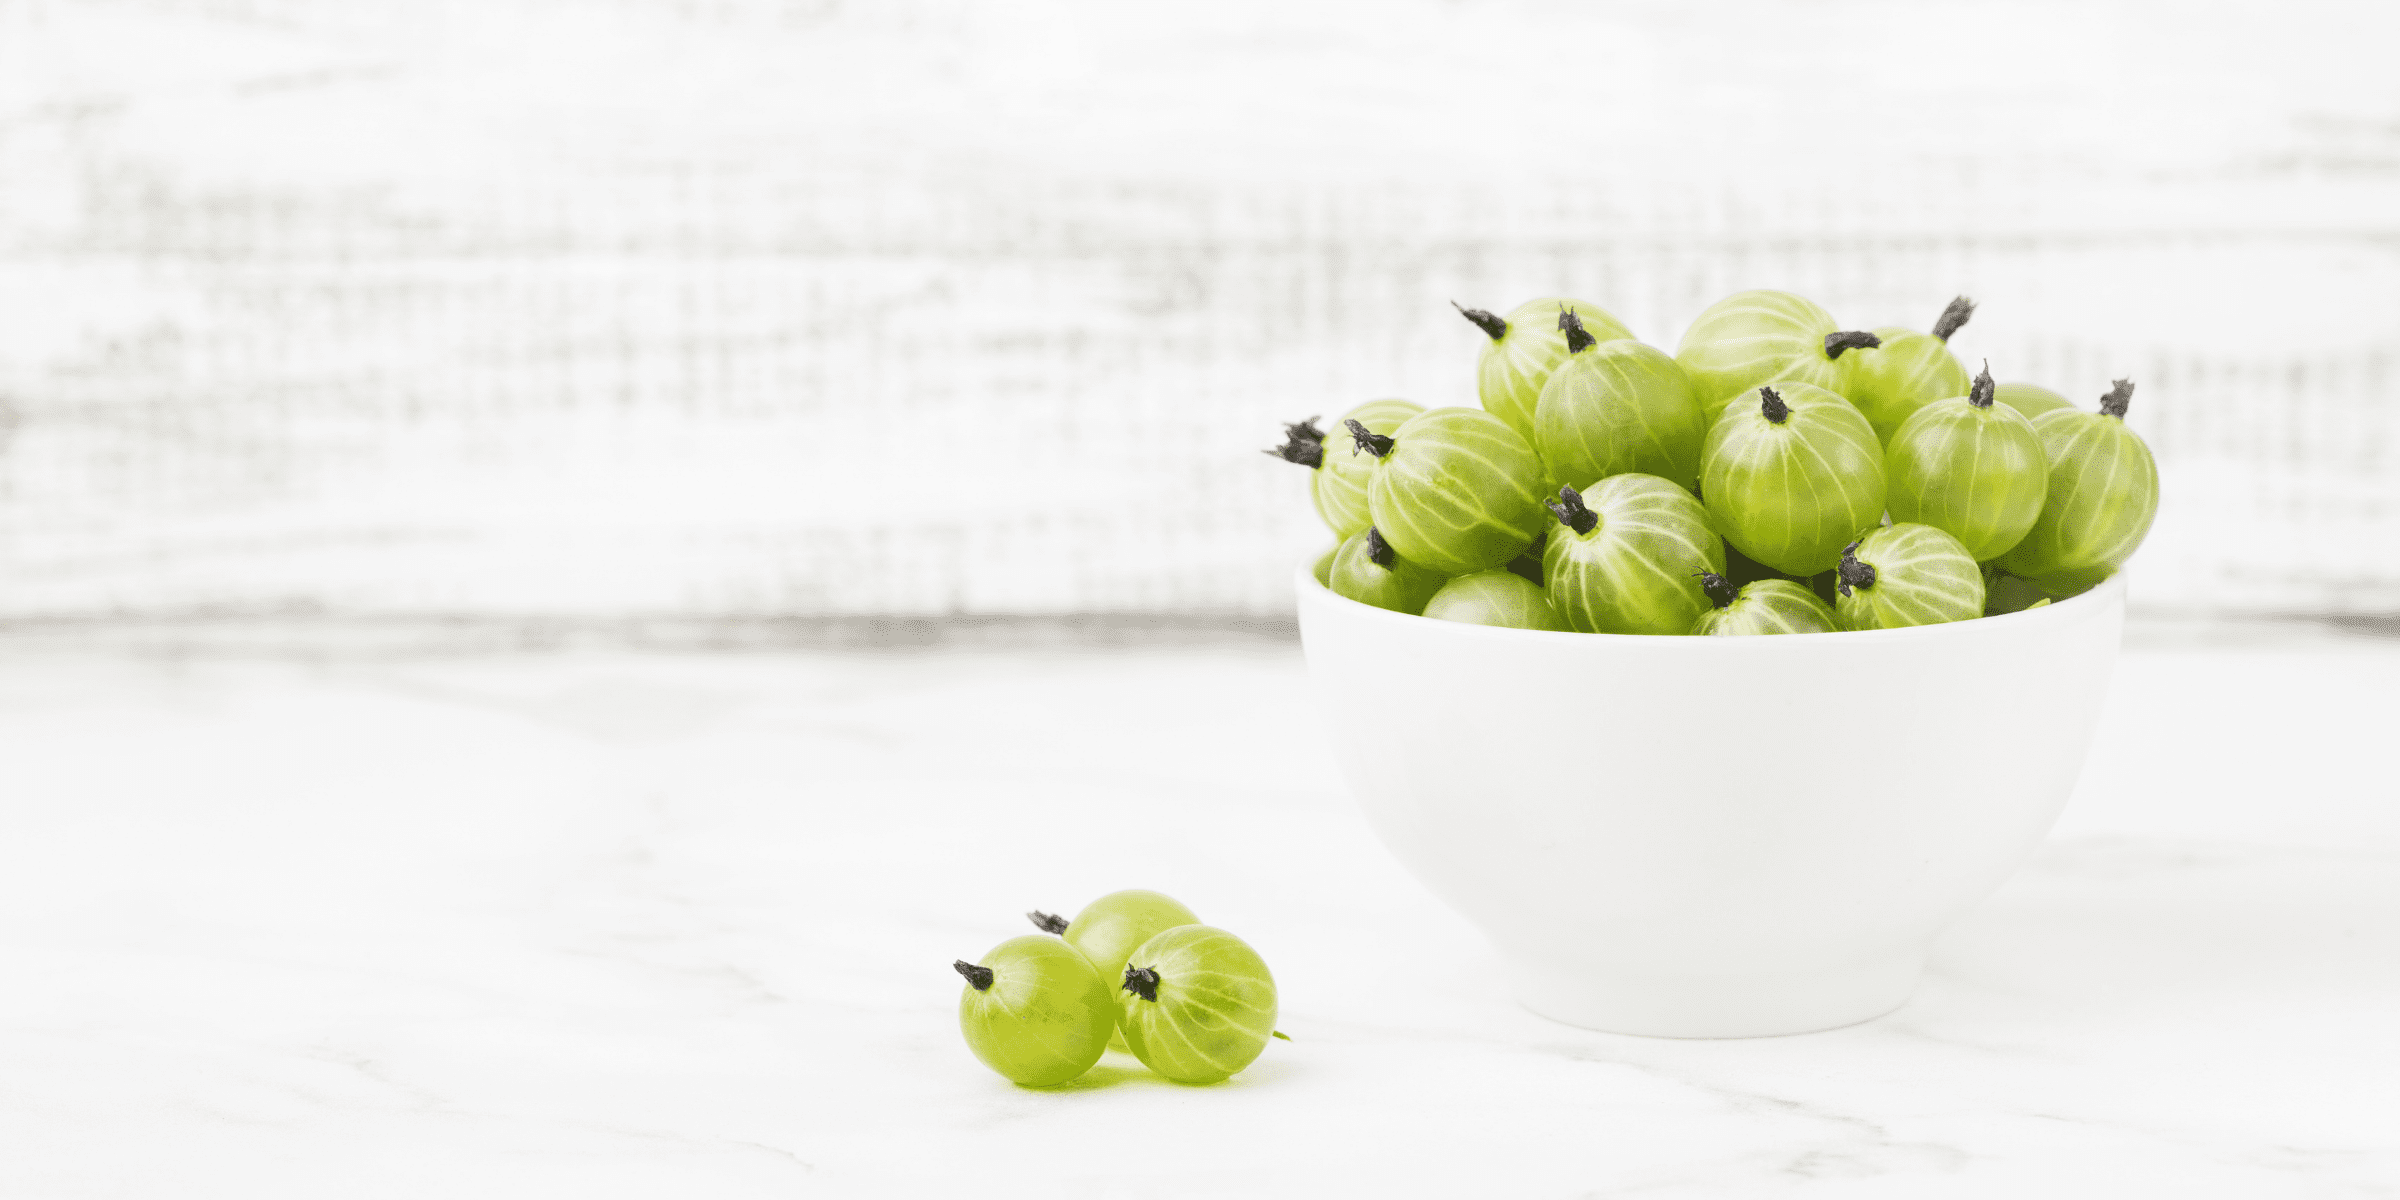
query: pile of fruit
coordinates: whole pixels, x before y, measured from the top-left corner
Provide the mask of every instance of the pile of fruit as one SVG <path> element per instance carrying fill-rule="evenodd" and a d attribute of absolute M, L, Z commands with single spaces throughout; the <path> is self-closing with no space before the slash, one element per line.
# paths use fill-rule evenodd
<path fill-rule="evenodd" d="M 953 968 L 968 981 L 960 999 L 960 1023 L 970 1050 L 991 1069 L 1022 1086 L 1052 1086 L 1073 1081 L 1095 1065 L 1110 1046 L 1129 1051 L 1149 1069 L 1177 1083 L 1219 1083 L 1254 1062 L 1275 1032 L 1278 992 L 1262 958 L 1236 935 L 1202 924 L 1190 909 L 1162 893 L 1136 889 L 1111 893 L 1087 905 L 1072 921 L 1039 911 L 1026 914 L 1043 934 L 1017 936 L 991 949 L 978 964 L 957 960 Z"/>
<path fill-rule="evenodd" d="M 1785 634 L 1922 625 L 2015 612 L 2079 593 L 2115 572 L 2140 545 L 2156 513 L 2159 481 L 2149 448 L 2123 421 L 2134 385 L 2122 379 L 2088 412 L 2044 387 L 1970 374 L 1946 344 L 1975 307 L 1954 299 L 1927 334 L 1896 328 L 1846 332 L 1818 305 L 1790 293 L 1751 290 L 1718 301 L 1693 322 L 1673 356 L 1640 342 L 1597 305 L 1562 298 L 1531 301 L 1506 315 L 1460 309 L 1486 337 L 1477 373 L 1481 410 L 1373 400 L 1321 430 L 1314 419 L 1286 426 L 1287 442 L 1269 453 L 1312 470 L 1315 508 L 1341 541 L 1316 564 L 1319 581 L 1341 596 L 1398 612 L 1494 626 L 1630 634 Z"/>

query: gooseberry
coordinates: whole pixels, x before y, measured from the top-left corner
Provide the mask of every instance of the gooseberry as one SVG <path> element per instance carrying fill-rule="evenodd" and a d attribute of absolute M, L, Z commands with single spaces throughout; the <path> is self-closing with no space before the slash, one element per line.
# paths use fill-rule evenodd
<path fill-rule="evenodd" d="M 1933 526 L 1915 523 L 1898 523 L 1876 529 L 1842 549 L 1837 570 L 1836 614 L 1844 628 L 1854 630 L 1893 628 L 1973 619 L 1984 615 L 1985 593 L 1982 571 L 1957 538 Z"/>
<path fill-rule="evenodd" d="M 1840 360 L 1846 371 L 1837 390 L 1865 414 L 1880 440 L 1887 442 L 1915 411 L 1930 402 L 1966 394 L 1971 384 L 1966 370 L 1947 346 L 1948 339 L 1971 318 L 1975 305 L 1965 296 L 1956 297 L 1941 313 L 1929 335 L 1893 326 L 1874 330 L 1881 344 L 1856 351 Z"/>
<path fill-rule="evenodd" d="M 1882 519 L 1887 494 L 1882 448 L 1867 420 L 1842 396 L 1809 384 L 1789 383 L 1757 387 L 1750 402 L 1728 407 L 1711 430 L 1703 451 L 1702 494 L 1719 533 L 1751 559 L 1789 575 L 1807 577 L 1833 567 L 1844 544 Z"/>
<path fill-rule="evenodd" d="M 1597 342 L 1581 328 L 1576 314 L 1563 314 L 1570 353 L 1544 384 L 1534 414 L 1535 444 L 1547 469 L 1549 482 L 1581 487 L 1608 476 L 1630 472 L 1661 476 L 1688 490 L 1695 488 L 1708 425 L 1683 369 L 1665 352 L 1631 339 Z"/>
<path fill-rule="evenodd" d="M 1347 539 L 1371 524 L 1366 493 L 1372 460 L 1356 454 L 1345 431 L 1330 452 L 1325 446 L 1326 432 L 1319 429 L 1313 416 L 1306 421 L 1286 425 L 1286 443 L 1264 452 L 1311 469 L 1311 502 L 1337 539 Z M 1424 408 L 1404 400 L 1389 399 L 1366 402 L 1344 414 L 1340 421 L 1356 420 L 1375 433 L 1388 434 Z M 1346 425 L 1337 425 L 1336 430 L 1346 430 Z"/>
<path fill-rule="evenodd" d="M 1834 609 L 1800 583 L 1780 578 L 1762 578 L 1738 586 L 1725 576 L 1704 571 L 1698 576 L 1712 607 L 1701 614 L 1689 632 L 1703 636 L 1769 635 L 1835 632 L 1839 627 Z"/>
<path fill-rule="evenodd" d="M 2071 408 L 2072 404 L 2067 398 L 2052 390 L 2035 384 L 2020 382 L 2001 382 L 1996 385 L 1994 398 L 1998 403 L 2009 406 L 2030 419 L 2050 410 Z"/>
<path fill-rule="evenodd" d="M 1057 939 L 1025 934 L 1005 941 L 986 954 L 980 964 L 957 960 L 953 968 L 967 980 L 959 1006 L 960 1025 L 970 1050 L 990 1068 L 1019 1085 L 1038 1087 L 1069 1082 L 1095 1065 L 1109 1044 L 1119 1008 L 1106 982 L 1083 953 Z"/>
<path fill-rule="evenodd" d="M 1165 894 L 1145 889 L 1129 889 L 1113 892 L 1088 903 L 1071 921 L 1039 910 L 1026 914 L 1036 927 L 1058 935 L 1086 956 L 1103 982 L 1115 981 L 1122 973 L 1127 956 L 1144 941 L 1167 928 L 1200 922 L 1190 909 Z M 1126 1049 L 1121 1033 L 1112 1033 L 1110 1044 L 1119 1049 Z"/>
<path fill-rule="evenodd" d="M 1167 929 L 1143 943 L 1130 955 L 1117 996 L 1118 1022 L 1132 1051 L 1148 1068 L 1177 1083 L 1200 1084 L 1219 1082 L 1253 1063 L 1273 1034 L 1278 1008 L 1276 985 L 1263 959 L 1241 939 L 1221 929 L 1196 924 Z"/>
<path fill-rule="evenodd" d="M 1568 629 L 1549 601 L 1544 589 L 1509 569 L 1494 569 L 1457 577 L 1445 582 L 1426 604 L 1421 615 L 1433 619 L 1500 627 L 1562 631 Z"/>
<path fill-rule="evenodd" d="M 1707 511 L 1684 489 L 1658 476 L 1628 473 L 1604 477 L 1584 492 L 1562 486 L 1558 500 L 1547 503 L 1560 525 L 1551 531 L 1543 562 L 1549 601 L 1571 629 L 1580 632 L 1667 635 L 1686 634 L 1710 603 L 1694 573 L 1695 567 L 1721 573 L 1725 565 L 1723 543 L 1710 524 Z"/>
<path fill-rule="evenodd" d="M 1993 403 L 1995 386 L 1987 366 L 1973 381 L 1967 395 L 1935 401 L 1918 409 L 1889 439 L 1886 448 L 1887 508 L 1894 521 L 1929 524 L 1955 536 L 1978 562 L 1996 558 L 2022 540 L 2043 509 L 2049 470 L 2041 439 L 2029 421 L 2014 409 Z"/>
<path fill-rule="evenodd" d="M 1398 555 L 1375 526 L 1347 540 L 1337 547 L 1327 573 L 1326 586 L 1337 595 L 1379 608 L 1415 615 L 1421 614 L 1426 604 L 1448 579 L 1442 572 L 1412 562 Z"/>
<path fill-rule="evenodd" d="M 1434 408 L 1411 418 L 1386 436 L 1357 421 L 1346 422 L 1357 450 L 1375 456 L 1367 493 L 1374 526 L 1403 559 L 1455 576 L 1502 565 L 1518 555 L 1546 525 L 1542 504 L 1546 474 L 1533 447 L 1497 416 L 1471 408 Z"/>
<path fill-rule="evenodd" d="M 1845 372 L 1839 361 L 1846 350 L 1879 346 L 1879 339 L 1870 332 L 1840 330 L 1831 315 L 1813 302 L 1788 292 L 1753 289 L 1724 298 L 1703 311 L 1686 332 L 1674 357 L 1684 368 L 1711 428 L 1731 401 L 1762 384 L 1790 381 L 1838 392 Z"/>
<path fill-rule="evenodd" d="M 1548 298 L 1523 303 L 1502 319 L 1483 309 L 1458 309 L 1490 339 L 1482 346 L 1477 369 L 1477 391 L 1482 408 L 1500 418 L 1529 443 L 1535 442 L 1535 407 L 1548 376 L 1569 353 L 1564 318 L 1570 312 L 1576 316 L 1585 335 L 1603 342 L 1633 337 L 1629 331 L 1599 306 L 1576 300 Z"/>
<path fill-rule="evenodd" d="M 2046 411 L 2031 420 L 2049 463 L 2044 506 L 2025 538 L 1996 560 L 2003 570 L 2039 582 L 2052 596 L 2088 587 L 2121 566 L 2147 536 L 2158 506 L 2158 474 L 2150 449 L 2124 422 L 2134 384 L 2121 378 L 2101 400 L 2099 413 L 2089 413 L 2069 408 Z"/>

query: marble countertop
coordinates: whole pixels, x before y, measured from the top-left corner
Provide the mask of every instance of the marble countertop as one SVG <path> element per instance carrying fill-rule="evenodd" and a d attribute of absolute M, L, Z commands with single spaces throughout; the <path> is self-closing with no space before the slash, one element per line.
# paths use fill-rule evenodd
<path fill-rule="evenodd" d="M 1944 938 L 1917 998 L 1894 1015 L 1837 1032 L 1752 1041 L 1666 1042 L 1580 1031 L 1523 1012 L 1478 936 L 1419 889 L 1373 842 L 1317 736 L 1297 648 L 1268 641 L 1197 646 L 698 656 L 567 654 L 435 660 L 189 660 L 36 654 L 0 657 L 0 813 L 0 1197 L 755 1197 L 946 1194 L 1694 1196 L 2400 1196 L 2400 779 L 2388 765 L 2400 713 L 2400 642 L 2287 635 L 2258 639 L 2140 639 L 2127 650 L 2094 758 L 2060 828 L 2026 869 Z M 1021 916 L 1133 885 L 1164 889 L 1257 945 L 1279 975 L 1287 1043 L 1223 1087 L 1170 1086 L 1113 1053 L 1080 1087 L 1022 1091 L 982 1069 L 960 1043 L 952 962 L 1029 929 Z"/>

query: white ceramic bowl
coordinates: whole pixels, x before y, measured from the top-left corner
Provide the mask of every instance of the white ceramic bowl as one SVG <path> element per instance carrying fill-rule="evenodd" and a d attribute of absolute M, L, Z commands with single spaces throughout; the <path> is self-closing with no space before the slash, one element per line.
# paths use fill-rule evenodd
<path fill-rule="evenodd" d="M 2121 639 L 2123 575 L 2080 596 L 2027 612 L 1928 627 L 1796 636 L 1654 637 L 1543 632 L 1473 626 L 1387 612 L 1333 595 L 1303 565 L 1297 576 L 1299 626 L 1315 687 L 1351 786 L 1380 838 L 1425 885 L 1487 933 L 1514 967 L 1518 998 L 1535 1012 L 1582 1027 L 1653 1036 L 1735 1038 L 1842 1027 L 1886 1013 L 1906 1001 L 1935 935 L 2010 875 L 2054 823 L 2084 762 Z"/>

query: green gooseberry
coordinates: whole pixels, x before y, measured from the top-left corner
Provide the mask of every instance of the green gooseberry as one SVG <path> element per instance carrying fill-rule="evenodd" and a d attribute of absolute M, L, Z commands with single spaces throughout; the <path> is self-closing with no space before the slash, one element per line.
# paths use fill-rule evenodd
<path fill-rule="evenodd" d="M 1275 983 L 1263 959 L 1241 939 L 1224 930 L 1197 924 L 1168 929 L 1145 942 L 1130 955 L 1116 999 L 1119 1024 L 1134 1055 L 1153 1071 L 1178 1083 L 1205 1084 L 1219 1082 L 1253 1063 L 1274 1033 L 1278 1007 Z"/>
<path fill-rule="evenodd" d="M 1568 629 L 1549 601 L 1543 588 L 1508 569 L 1494 569 L 1456 577 L 1446 582 L 1424 607 L 1422 615 L 1429 618 L 1497 627 L 1562 631 Z"/>
<path fill-rule="evenodd" d="M 1967 394 L 1970 384 L 1967 372 L 1947 345 L 1948 339 L 1970 319 L 1976 305 L 1968 298 L 1960 295 L 1943 310 L 1929 335 L 1894 326 L 1874 330 L 1881 345 L 1861 349 L 1840 360 L 1847 371 L 1838 390 L 1865 414 L 1880 440 L 1887 442 L 1916 410 L 1934 401 Z"/>
<path fill-rule="evenodd" d="M 1448 578 L 1444 573 L 1412 562 L 1398 554 L 1372 525 L 1368 530 L 1347 540 L 1337 547 L 1327 573 L 1326 586 L 1337 595 L 1379 608 L 1417 616 Z"/>
<path fill-rule="evenodd" d="M 2099 413 L 2088 413 L 2070 408 L 2048 411 L 2031 419 L 2049 464 L 2044 506 L 2025 538 L 1996 560 L 2002 570 L 2037 581 L 2054 597 L 2093 585 L 2122 565 L 2145 539 L 2158 509 L 2157 467 L 2148 446 L 2124 421 L 2134 384 L 2121 378 L 2101 400 Z"/>
<path fill-rule="evenodd" d="M 1844 545 L 1883 517 L 1887 489 L 1882 448 L 1866 418 L 1841 395 L 1802 382 L 1757 387 L 1753 402 L 1728 407 L 1711 430 L 1703 454 L 1702 489 L 1708 512 L 1723 536 L 1749 558 L 1788 575 L 1808 577 L 1833 568 Z"/>
<path fill-rule="evenodd" d="M 1700 503 L 1680 486 L 1658 476 L 1630 473 L 1604 477 L 1585 492 L 1562 486 L 1558 500 L 1547 503 L 1560 525 L 1551 532 L 1543 561 L 1548 597 L 1569 628 L 1577 632 L 1662 635 L 1685 635 L 1710 602 L 1693 571 L 1696 566 L 1721 574 L 1725 568 L 1724 546 Z"/>
<path fill-rule="evenodd" d="M 2019 382 L 2002 382 L 1995 386 L 1995 401 L 2015 409 L 2030 420 L 2046 411 L 2071 408 L 2072 404 L 2066 397 L 2050 389 L 2035 384 Z"/>
<path fill-rule="evenodd" d="M 1995 616 L 2029 609 L 2049 603 L 2051 598 L 2034 582 L 2006 573 L 1987 563 L 1983 568 L 1986 596 L 1984 616 Z"/>
<path fill-rule="evenodd" d="M 1996 558 L 2023 539 L 2043 510 L 2049 470 L 2041 439 L 2029 421 L 2014 409 L 1993 403 L 1995 387 L 1987 365 L 1964 396 L 1939 400 L 1919 408 L 1886 443 L 1887 508 L 1894 521 L 1929 524 L 1955 536 L 1978 562 Z"/>
<path fill-rule="evenodd" d="M 1665 352 L 1632 339 L 1596 342 L 1578 326 L 1568 330 L 1569 356 L 1552 372 L 1542 389 L 1534 415 L 1535 443 L 1552 482 L 1581 487 L 1608 476 L 1629 472 L 1661 476 L 1689 490 L 1696 487 L 1707 423 L 1682 367 Z M 1561 318 L 1575 323 L 1574 313 Z"/>
<path fill-rule="evenodd" d="M 1734 294 L 1708 307 L 1687 330 L 1674 357 L 1684 368 L 1712 429 L 1731 400 L 1763 384 L 1792 381 L 1838 393 L 1845 371 L 1839 360 L 1846 350 L 1879 346 L 1877 335 L 1862 331 L 1841 331 L 1830 314 L 1812 302 L 1788 292 L 1755 289 Z"/>
<path fill-rule="evenodd" d="M 1572 299 L 1546 298 L 1525 302 L 1502 319 L 1485 310 L 1453 306 L 1488 336 L 1478 359 L 1477 388 L 1479 401 L 1485 410 L 1502 419 L 1530 444 L 1535 441 L 1535 406 L 1549 374 L 1569 355 L 1566 315 L 1573 312 L 1586 336 L 1605 342 L 1633 337 L 1629 330 L 1599 306 Z"/>
<path fill-rule="evenodd" d="M 1311 469 L 1311 502 L 1338 540 L 1350 537 L 1371 524 L 1366 495 L 1372 460 L 1358 455 L 1345 434 L 1331 453 L 1324 446 L 1328 434 L 1317 427 L 1313 416 L 1304 422 L 1286 425 L 1286 443 L 1263 452 Z M 1367 402 L 1345 413 L 1341 421 L 1357 420 L 1373 432 L 1387 434 L 1424 409 L 1406 400 L 1387 399 Z"/>
<path fill-rule="evenodd" d="M 956 961 L 953 968 L 967 980 L 959 1005 L 959 1022 L 970 1050 L 990 1068 L 1019 1085 L 1035 1087 L 1063 1084 L 1089 1071 L 1109 1045 L 1119 1009 L 1110 988 L 1083 953 L 1058 940 L 1035 934 L 1008 939 L 987 953 L 980 964 Z"/>
<path fill-rule="evenodd" d="M 1535 449 L 1500 418 L 1478 409 L 1434 408 L 1411 418 L 1386 436 L 1358 421 L 1345 422 L 1357 448 L 1374 456 L 1367 496 L 1373 524 L 1402 558 L 1451 576 L 1501 566 L 1518 555 L 1547 524 L 1542 508 L 1546 475 Z"/>
<path fill-rule="evenodd" d="M 1982 571 L 1957 538 L 1933 526 L 1915 523 L 1897 523 L 1874 530 L 1841 550 L 1835 610 L 1843 628 L 1854 630 L 1893 628 L 1973 619 L 1984 615 L 1986 598 Z"/>
<path fill-rule="evenodd" d="M 1329 587 L 1330 571 L 1331 565 L 1338 551 L 1339 543 L 1329 548 L 1316 558 L 1312 564 L 1312 574 L 1320 585 Z"/>
<path fill-rule="evenodd" d="M 1170 896 L 1148 889 L 1127 889 L 1107 894 L 1087 904 L 1071 922 L 1058 916 L 1037 911 L 1026 914 L 1036 927 L 1061 936 L 1066 943 L 1084 954 L 1105 984 L 1121 977 L 1127 957 L 1145 941 L 1168 928 L 1199 923 L 1200 919 L 1188 908 Z M 1121 1033 L 1113 1031 L 1109 1045 L 1121 1050 L 1127 1048 Z"/>
<path fill-rule="evenodd" d="M 1738 586 L 1725 576 L 1704 571 L 1698 576 L 1713 607 L 1702 613 L 1689 632 L 1701 636 L 1772 635 L 1835 632 L 1839 627 L 1834 609 L 1803 584 L 1780 578 L 1762 578 Z"/>

